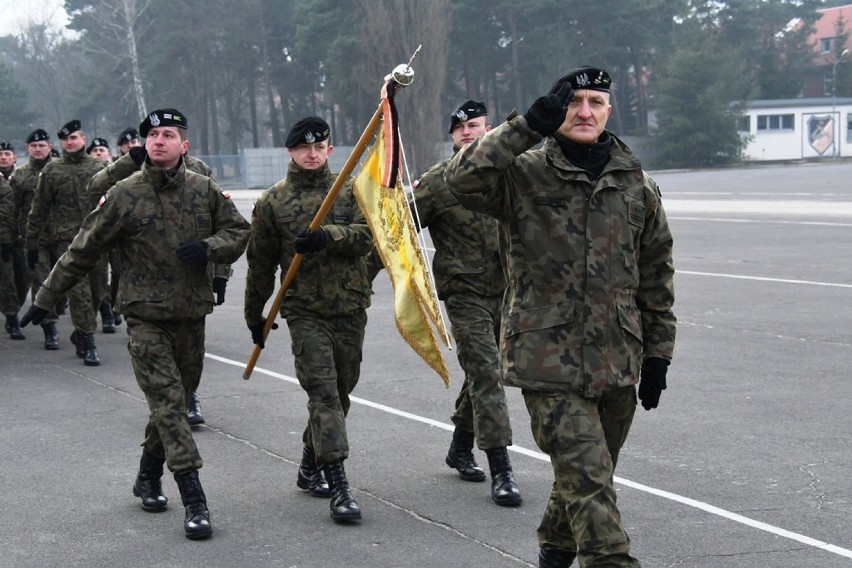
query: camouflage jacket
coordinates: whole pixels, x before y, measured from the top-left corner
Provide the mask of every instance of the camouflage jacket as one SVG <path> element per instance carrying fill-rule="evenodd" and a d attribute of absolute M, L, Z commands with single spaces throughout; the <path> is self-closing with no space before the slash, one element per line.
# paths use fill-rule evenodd
<path fill-rule="evenodd" d="M 90 180 L 87 192 L 103 195 L 117 182 L 126 178 L 140 170 L 140 166 L 135 163 L 129 153 L 115 159 L 99 172 Z M 212 171 L 206 163 L 199 159 L 184 154 L 184 162 L 187 170 L 214 179 Z M 215 277 L 229 279 L 233 272 L 229 263 L 216 263 L 210 262 L 208 268 L 208 272 L 211 278 Z"/>
<path fill-rule="evenodd" d="M 294 280 L 286 292 L 280 311 L 282 317 L 295 314 L 318 317 L 346 316 L 367 308 L 370 304 L 371 284 L 367 275 L 365 256 L 372 248 L 372 235 L 353 194 L 350 179 L 342 187 L 322 225 L 328 236 L 326 249 L 304 256 Z M 276 282 L 275 274 L 280 265 L 285 272 L 289 267 L 295 254 L 294 241 L 298 232 L 308 228 L 336 177 L 330 172 L 327 164 L 318 170 L 304 170 L 290 160 L 287 177 L 263 193 L 257 201 L 252 216 L 252 234 L 246 253 L 248 264 L 245 298 L 245 317 L 247 324 L 252 325 L 265 321 L 264 306 L 273 293 Z"/>
<path fill-rule="evenodd" d="M 487 297 L 501 296 L 506 288 L 498 241 L 498 222 L 490 216 L 463 207 L 444 184 L 443 176 L 449 159 L 432 167 L 414 182 L 414 196 L 416 208 L 416 217 L 421 227 L 428 227 L 436 251 L 433 260 L 433 266 L 438 296 L 444 301 L 450 294 L 467 292 Z"/>
<path fill-rule="evenodd" d="M 19 235 L 23 238 L 26 232 L 28 218 L 38 182 L 40 172 L 47 163 L 51 161 L 50 156 L 40 161 L 30 157 L 27 163 L 15 169 L 9 181 L 14 192 L 15 204 Z M 50 229 L 41 231 L 40 239 L 46 240 Z"/>
<path fill-rule="evenodd" d="M 244 251 L 250 232 L 249 224 L 213 180 L 186 170 L 182 162 L 176 170 L 168 172 L 147 164 L 139 172 L 115 184 L 101 200 L 97 208 L 86 218 L 80 231 L 55 266 L 35 300 L 40 307 L 52 307 L 60 297 L 97 264 L 102 254 L 113 247 L 117 249 L 122 269 L 116 301 L 119 313 L 149 321 L 172 321 L 199 318 L 213 311 L 214 299 L 205 264 L 188 265 L 178 259 L 174 249 L 182 242 L 200 240 L 207 244 L 209 261 L 230 263 L 236 261 Z"/>
<path fill-rule="evenodd" d="M 72 154 L 63 151 L 61 158 L 52 160 L 44 166 L 41 172 L 32 203 L 26 231 L 27 248 L 34 248 L 37 240 L 45 227 L 50 226 L 50 241 L 70 241 L 78 231 L 84 218 L 95 208 L 101 195 L 87 191 L 88 181 L 106 165 L 103 161 L 89 156 L 82 150 Z"/>
<path fill-rule="evenodd" d="M 14 242 L 17 234 L 17 225 L 15 211 L 13 190 L 8 182 L 0 175 L 0 244 L 5 244 Z"/>
<path fill-rule="evenodd" d="M 672 239 L 658 188 L 626 145 L 614 136 L 609 161 L 596 181 L 584 170 L 570 164 L 553 138 L 548 138 L 542 148 L 530 150 L 541 138 L 517 115 L 460 150 L 449 162 L 444 181 L 464 206 L 498 217 L 507 236 L 507 291 L 502 328 L 501 365 L 506 384 L 539 391 L 561 392 L 574 391 L 592 399 L 611 388 L 636 384 L 643 356 L 671 359 L 675 338 Z"/>

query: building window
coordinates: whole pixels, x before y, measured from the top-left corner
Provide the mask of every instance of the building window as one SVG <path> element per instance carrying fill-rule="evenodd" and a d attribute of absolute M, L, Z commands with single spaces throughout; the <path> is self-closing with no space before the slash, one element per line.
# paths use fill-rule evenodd
<path fill-rule="evenodd" d="M 750 131 L 750 118 L 751 117 L 748 115 L 737 117 L 737 128 L 738 132 L 742 132 L 749 133 Z"/>
<path fill-rule="evenodd" d="M 847 114 L 847 142 L 852 142 L 852 113 L 848 113 L 850 114 Z"/>
<path fill-rule="evenodd" d="M 794 130 L 794 114 L 784 114 L 782 115 L 763 115 L 757 116 L 757 131 L 774 130 Z"/>
<path fill-rule="evenodd" d="M 826 54 L 831 52 L 834 44 L 834 38 L 824 38 L 820 40 L 820 48 L 822 54 Z"/>

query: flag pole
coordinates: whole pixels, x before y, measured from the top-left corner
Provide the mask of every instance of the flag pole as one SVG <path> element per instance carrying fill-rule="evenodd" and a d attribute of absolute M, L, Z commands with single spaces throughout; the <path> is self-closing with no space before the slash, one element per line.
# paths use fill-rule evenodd
<path fill-rule="evenodd" d="M 311 232 L 316 231 L 329 211 L 337 195 L 362 156 L 379 125 L 382 117 L 382 106 L 381 101 L 342 168 L 309 226 Z M 295 253 L 274 300 L 268 312 L 263 328 L 263 338 L 264 342 L 269 335 L 287 290 L 293 282 L 304 255 L 300 253 Z M 409 65 L 420 49 L 419 45 L 409 63 L 398 65 L 386 79 L 395 83 L 394 89 L 409 85 L 413 80 L 413 70 Z M 243 372 L 243 379 L 248 380 L 252 373 L 262 350 L 256 343 Z"/>

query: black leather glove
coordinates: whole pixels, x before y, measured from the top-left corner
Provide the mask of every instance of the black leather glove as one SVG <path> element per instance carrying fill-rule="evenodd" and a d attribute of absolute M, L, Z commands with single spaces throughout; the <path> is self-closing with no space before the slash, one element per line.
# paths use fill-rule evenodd
<path fill-rule="evenodd" d="M 666 390 L 666 375 L 669 362 L 664 359 L 657 357 L 649 357 L 643 363 L 641 370 L 641 377 L 638 392 L 638 396 L 645 410 L 650 410 L 658 406 L 659 401 L 662 390 Z"/>
<path fill-rule="evenodd" d="M 176 250 L 177 257 L 183 262 L 187 264 L 193 264 L 206 263 L 207 259 L 207 245 L 202 241 L 187 241 L 179 244 Z"/>
<path fill-rule="evenodd" d="M 266 346 L 265 345 L 263 335 L 263 329 L 265 322 L 263 322 L 256 324 L 252 325 L 248 325 L 252 338 L 252 342 L 257 345 L 262 349 Z M 278 329 L 278 323 L 273 322 L 271 329 L 273 330 Z"/>
<path fill-rule="evenodd" d="M 31 270 L 35 269 L 38 263 L 39 259 L 39 252 L 37 249 L 27 250 L 27 264 Z"/>
<path fill-rule="evenodd" d="M 222 305 L 225 300 L 225 295 L 227 283 L 227 279 L 218 277 L 214 277 L 212 281 L 212 288 L 216 295 L 216 305 Z"/>
<path fill-rule="evenodd" d="M 128 152 L 134 162 L 137 166 L 141 167 L 147 157 L 147 152 L 144 146 L 135 146 L 130 148 Z"/>
<path fill-rule="evenodd" d="M 21 328 L 25 327 L 30 323 L 37 325 L 41 324 L 44 319 L 49 312 L 48 310 L 41 308 L 34 304 L 32 304 L 28 310 L 20 320 L 19 324 Z"/>
<path fill-rule="evenodd" d="M 14 247 L 12 243 L 2 243 L 0 246 L 0 258 L 3 262 L 7 263 L 12 260 L 13 256 Z"/>
<path fill-rule="evenodd" d="M 531 129 L 537 132 L 544 138 L 555 133 L 565 120 L 568 105 L 573 98 L 575 92 L 567 80 L 555 93 L 550 93 L 538 98 L 531 106 L 527 112 L 523 115 Z"/>
<path fill-rule="evenodd" d="M 321 227 L 312 233 L 309 229 L 304 229 L 298 233 L 294 244 L 296 252 L 303 254 L 317 252 L 325 248 L 327 240 L 327 234 Z"/>

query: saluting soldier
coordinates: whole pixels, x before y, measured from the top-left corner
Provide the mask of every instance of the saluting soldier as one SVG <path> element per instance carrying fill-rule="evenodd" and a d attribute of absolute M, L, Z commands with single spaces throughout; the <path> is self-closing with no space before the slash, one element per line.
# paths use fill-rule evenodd
<path fill-rule="evenodd" d="M 605 129 L 610 112 L 610 75 L 602 68 L 584 66 L 560 76 L 547 94 L 537 99 L 523 116 L 514 113 L 507 121 L 461 149 L 449 162 L 444 178 L 449 189 L 464 206 L 497 217 L 504 234 L 508 289 L 504 305 L 501 351 L 501 365 L 505 384 L 521 388 L 530 417 L 534 441 L 550 458 L 555 473 L 550 498 L 538 531 L 540 568 L 568 567 L 576 558 L 581 566 L 638 567 L 617 507 L 613 476 L 619 452 L 631 426 L 638 398 L 646 410 L 658 407 L 675 341 L 673 241 L 657 184 L 644 172 L 639 161 L 625 143 Z"/>
<path fill-rule="evenodd" d="M 38 323 L 60 296 L 91 272 L 105 251 L 117 246 L 124 271 L 119 281 L 118 304 L 130 331 L 129 350 L 136 379 L 150 408 L 139 471 L 133 489 L 145 511 L 158 512 L 168 507 L 161 483 L 164 463 L 173 472 L 185 510 L 184 533 L 190 539 L 205 538 L 212 533 L 209 510 L 198 472 L 203 463 L 187 420 L 186 399 L 200 381 L 204 356 L 205 317 L 213 311 L 214 297 L 206 269 L 208 261 L 234 263 L 244 251 L 250 232 L 249 224 L 212 179 L 187 170 L 182 156 L 188 146 L 186 117 L 176 109 L 168 108 L 152 111 L 138 128 L 146 141 L 147 157 L 140 172 L 116 183 L 101 200 L 97 209 L 87 217 L 79 233 L 51 272 L 21 324 Z"/>
<path fill-rule="evenodd" d="M 47 247 L 51 258 L 58 258 L 66 249 L 78 231 L 84 218 L 94 209 L 100 196 L 85 192 L 92 176 L 104 167 L 104 162 L 85 153 L 87 138 L 78 119 L 65 124 L 58 134 L 62 148 L 62 157 L 46 164 L 41 172 L 32 204 L 26 234 L 28 263 L 31 269 L 37 265 L 39 258 L 38 242 L 46 225 L 50 224 L 50 233 L 47 237 Z M 74 330 L 71 336 L 77 354 L 87 366 L 99 366 L 100 362 L 95 343 L 94 334 L 97 324 L 89 279 L 80 282 L 68 292 L 69 309 Z"/>
<path fill-rule="evenodd" d="M 318 497 L 331 497 L 330 514 L 337 523 L 361 519 L 361 509 L 351 493 L 344 465 L 349 453 L 346 419 L 350 406 L 349 396 L 358 382 L 371 289 L 365 258 L 372 248 L 371 232 L 353 195 L 351 179 L 343 185 L 322 225 L 313 233 L 308 228 L 336 178 L 327 165 L 332 149 L 329 125 L 320 117 L 308 117 L 293 124 L 285 142 L 291 158 L 286 177 L 264 192 L 257 201 L 252 216 L 252 234 L 247 250 L 248 269 L 245 296 L 245 317 L 253 342 L 263 348 L 264 306 L 275 289 L 277 268 L 290 266 L 296 253 L 306 255 L 279 309 L 289 328 L 297 378 L 308 396 L 308 423 L 303 433 L 302 461 L 297 475 L 297 486 Z"/>

